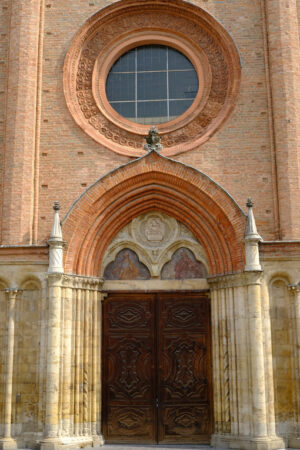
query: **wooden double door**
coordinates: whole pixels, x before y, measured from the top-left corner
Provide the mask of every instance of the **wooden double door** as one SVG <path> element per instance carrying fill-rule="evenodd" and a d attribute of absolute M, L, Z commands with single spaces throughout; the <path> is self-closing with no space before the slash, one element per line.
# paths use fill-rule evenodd
<path fill-rule="evenodd" d="M 209 443 L 212 430 L 211 354 L 210 335 L 210 306 L 208 296 L 200 293 L 146 293 L 125 294 L 115 293 L 109 295 L 103 305 L 103 380 L 102 387 L 103 409 L 102 414 L 104 439 L 110 443 Z"/>

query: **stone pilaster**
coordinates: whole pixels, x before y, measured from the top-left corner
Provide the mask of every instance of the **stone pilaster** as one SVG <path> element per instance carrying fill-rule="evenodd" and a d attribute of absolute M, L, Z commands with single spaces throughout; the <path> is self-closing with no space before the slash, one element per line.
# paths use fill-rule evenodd
<path fill-rule="evenodd" d="M 103 281 L 102 279 L 69 275 L 58 273 L 50 273 L 48 277 L 48 338 L 47 361 L 46 394 L 46 414 L 45 435 L 40 448 L 49 450 L 96 445 L 101 446 L 104 442 L 100 430 L 97 426 L 101 421 L 100 400 L 101 378 L 100 369 L 100 339 L 101 319 L 100 315 L 102 292 L 100 292 Z"/>
<path fill-rule="evenodd" d="M 32 243 L 33 208 L 34 204 L 34 170 L 35 162 L 37 98 L 38 66 L 41 0 L 22 0 L 22 6 L 19 2 L 11 1 L 11 13 L 9 43 L 8 68 L 7 102 L 3 168 L 4 172 L 3 189 L 3 214 L 4 220 L 2 226 L 2 244 L 11 244 Z"/>
<path fill-rule="evenodd" d="M 294 339 L 295 353 L 294 351 L 296 361 L 295 368 L 295 376 L 296 384 L 295 382 L 296 392 L 296 403 L 298 410 L 295 416 L 296 421 L 295 426 L 295 436 L 289 436 L 289 447 L 296 448 L 300 448 L 300 389 L 299 383 L 300 375 L 300 284 L 295 285 L 290 285 L 289 290 L 291 295 L 292 305 L 292 316 L 294 327 Z"/>
<path fill-rule="evenodd" d="M 17 289 L 7 289 L 6 292 L 8 299 L 8 320 L 7 343 L 6 371 L 5 384 L 5 395 L 4 418 L 4 436 L 0 438 L 0 449 L 7 450 L 18 448 L 17 447 L 16 441 L 12 438 L 11 433 L 12 399 L 13 370 L 14 356 L 15 325 L 15 305 L 18 293 L 21 292 Z"/>
<path fill-rule="evenodd" d="M 264 0 L 266 18 L 271 91 L 274 125 L 275 148 L 279 205 L 279 213 L 281 233 L 280 239 L 300 239 L 300 209 L 296 207 L 300 194 L 299 180 L 300 142 L 300 117 L 299 113 L 300 97 L 300 50 L 299 46 L 297 0 Z"/>
<path fill-rule="evenodd" d="M 48 274 L 48 318 L 47 355 L 46 390 L 46 406 L 44 439 L 41 444 L 41 449 L 50 450 L 56 448 L 59 443 L 59 424 L 58 415 L 59 403 L 60 381 L 60 369 L 61 329 L 61 316 L 62 288 L 63 274 Z"/>
<path fill-rule="evenodd" d="M 213 357 L 215 421 L 215 433 L 212 437 L 212 446 L 227 448 L 236 448 L 256 450 L 280 449 L 285 447 L 284 441 L 274 434 L 274 414 L 269 414 L 273 410 L 267 402 L 273 401 L 272 396 L 267 395 L 266 388 L 267 375 L 265 365 L 265 356 L 266 348 L 264 343 L 262 313 L 261 279 L 262 275 L 261 271 L 248 271 L 241 274 L 215 277 L 208 280 L 211 287 L 212 299 Z"/>

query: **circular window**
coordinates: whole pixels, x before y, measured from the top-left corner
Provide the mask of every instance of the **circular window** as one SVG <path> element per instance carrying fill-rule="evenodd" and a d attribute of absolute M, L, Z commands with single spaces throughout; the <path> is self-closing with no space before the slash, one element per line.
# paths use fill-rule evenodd
<path fill-rule="evenodd" d="M 199 148 L 221 128 L 234 109 L 240 85 L 241 69 L 239 55 L 234 42 L 225 29 L 204 10 L 183 0 L 121 0 L 103 8 L 87 20 L 74 38 L 66 57 L 64 68 L 64 89 L 67 105 L 76 123 L 91 137 L 102 146 L 123 155 L 134 157 L 144 155 L 144 139 L 152 125 L 156 125 L 163 140 L 163 155 L 170 156 Z"/>
<path fill-rule="evenodd" d="M 198 92 L 199 84 L 196 70 L 188 58 L 174 48 L 160 45 L 144 45 L 130 50 L 120 57 L 113 65 L 108 75 L 106 83 L 106 93 L 108 101 L 115 111 L 127 119 L 137 123 L 155 125 L 170 121 L 184 113 L 192 104 Z"/>

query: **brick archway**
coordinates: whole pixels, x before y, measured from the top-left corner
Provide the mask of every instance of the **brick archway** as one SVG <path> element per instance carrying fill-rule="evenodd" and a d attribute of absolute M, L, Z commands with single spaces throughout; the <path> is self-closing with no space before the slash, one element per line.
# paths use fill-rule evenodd
<path fill-rule="evenodd" d="M 243 271 L 244 261 L 243 239 L 245 226 L 245 215 L 230 195 L 206 175 L 190 167 L 162 156 L 153 151 L 143 157 L 117 169 L 98 180 L 73 204 L 63 221 L 63 235 L 68 244 L 65 262 L 66 272 L 92 276 L 98 275 L 105 249 L 113 238 L 126 224 L 139 215 L 152 210 L 160 211 L 174 217 L 189 228 L 205 249 L 208 258 L 211 275 Z"/>

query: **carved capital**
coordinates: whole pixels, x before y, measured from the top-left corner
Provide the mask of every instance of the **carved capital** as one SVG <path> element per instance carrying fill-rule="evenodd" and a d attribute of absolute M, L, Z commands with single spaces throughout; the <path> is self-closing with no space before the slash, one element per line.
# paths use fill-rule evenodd
<path fill-rule="evenodd" d="M 14 300 L 17 298 L 18 294 L 22 293 L 23 290 L 16 288 L 9 288 L 5 289 L 5 291 L 8 295 L 8 299 L 9 301 Z"/>
<path fill-rule="evenodd" d="M 290 293 L 295 295 L 300 293 L 300 285 L 298 284 L 294 284 L 296 285 L 288 285 L 288 290 Z"/>
<path fill-rule="evenodd" d="M 251 285 L 261 285 L 262 279 L 262 271 L 250 271 L 227 275 L 223 275 L 214 277 L 208 277 L 207 280 L 212 290 L 218 289 L 222 289 L 232 287 L 243 287 Z"/>

